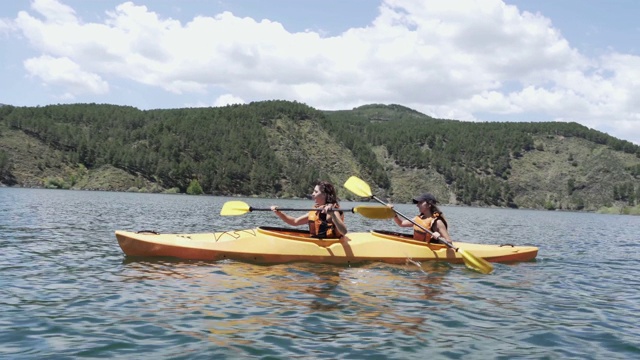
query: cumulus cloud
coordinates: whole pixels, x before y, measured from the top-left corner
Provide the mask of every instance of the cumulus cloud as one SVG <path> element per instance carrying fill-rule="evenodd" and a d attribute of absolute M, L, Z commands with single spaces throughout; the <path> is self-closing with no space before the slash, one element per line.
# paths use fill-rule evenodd
<path fill-rule="evenodd" d="M 220 96 L 214 101 L 213 106 L 216 107 L 226 106 L 227 105 L 242 104 L 246 103 L 243 99 L 238 97 L 231 94 L 225 94 Z"/>
<path fill-rule="evenodd" d="M 74 99 L 75 95 L 87 93 L 96 94 L 104 94 L 108 92 L 109 88 L 108 84 L 99 75 L 83 71 L 78 64 L 67 58 L 54 58 L 50 56 L 42 56 L 37 58 L 32 58 L 25 61 L 24 66 L 31 75 L 38 78 L 47 86 L 59 86 L 69 91 L 61 97 L 65 99 Z"/>
<path fill-rule="evenodd" d="M 57 23 L 63 25 L 67 23 L 73 23 L 77 21 L 74 9 L 56 0 L 38 0 L 32 2 L 31 8 L 44 16 L 47 22 L 52 23 Z"/>
<path fill-rule="evenodd" d="M 225 94 L 215 100 L 215 104 L 271 99 L 297 100 L 321 109 L 346 109 L 369 103 L 400 103 L 433 116 L 465 120 L 491 120 L 482 117 L 497 114 L 515 119 L 528 113 L 545 114 L 548 120 L 576 121 L 640 143 L 640 69 L 640 56 L 612 53 L 599 58 L 589 58 L 571 46 L 545 16 L 522 11 L 499 0 L 445 2 L 438 0 L 382 0 L 377 18 L 366 27 L 350 29 L 332 37 L 313 31 L 289 32 L 279 22 L 241 17 L 225 12 L 212 16 L 198 16 L 185 23 L 159 15 L 149 8 L 126 1 L 105 14 L 101 22 L 89 22 L 79 18 L 73 9 L 57 0 L 34 0 L 31 12 L 20 11 L 14 23 L 41 56 L 25 61 L 26 70 L 50 86 L 58 86 L 70 94 L 108 92 L 107 78 L 133 81 L 177 94 L 208 94 L 221 88 Z"/>

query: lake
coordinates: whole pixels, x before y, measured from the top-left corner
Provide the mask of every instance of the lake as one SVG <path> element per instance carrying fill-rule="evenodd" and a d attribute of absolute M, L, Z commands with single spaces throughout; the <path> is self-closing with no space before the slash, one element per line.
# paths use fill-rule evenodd
<path fill-rule="evenodd" d="M 264 266 L 229 261 L 213 262 L 154 259 L 126 259 L 117 243 L 114 230 L 149 230 L 184 233 L 223 231 L 260 226 L 287 226 L 270 212 L 256 212 L 225 218 L 218 214 L 225 201 L 242 200 L 255 207 L 282 206 L 308 209 L 311 200 L 294 200 L 8 188 L 0 189 L 0 359 L 128 358 L 133 359 L 325 359 L 403 359 L 423 357 L 460 359 L 540 358 L 559 359 L 639 359 L 640 353 L 640 216 L 443 206 L 453 240 L 492 244 L 537 245 L 540 250 L 536 261 L 512 264 L 496 264 L 493 274 L 485 275 L 467 269 L 463 264 L 409 262 L 404 265 L 370 264 L 354 267 L 302 263 Z M 370 220 L 348 212 L 345 219 L 350 231 L 402 230 L 390 220 Z M 415 214 L 416 206 L 402 203 L 395 208 L 407 215 Z M 363 203 L 343 202 L 343 209 Z"/>

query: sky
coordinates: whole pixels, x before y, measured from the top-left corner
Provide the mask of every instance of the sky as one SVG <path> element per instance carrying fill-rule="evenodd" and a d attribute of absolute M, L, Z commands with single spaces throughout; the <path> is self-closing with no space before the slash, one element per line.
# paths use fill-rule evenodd
<path fill-rule="evenodd" d="M 0 105 L 29 106 L 75 103 L 105 103 L 152 109 L 220 106 L 266 100 L 298 101 L 321 110 L 345 110 L 367 104 L 400 104 L 434 117 L 467 121 L 572 121 L 640 145 L 640 20 L 640 1 L 632 0 L 294 0 L 117 0 L 5 0 L 0 7 Z"/>

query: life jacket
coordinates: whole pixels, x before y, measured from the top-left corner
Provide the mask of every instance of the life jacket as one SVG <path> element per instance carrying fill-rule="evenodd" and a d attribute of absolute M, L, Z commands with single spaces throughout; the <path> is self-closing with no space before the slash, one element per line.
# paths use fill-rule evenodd
<path fill-rule="evenodd" d="M 419 215 L 414 218 L 414 222 L 429 230 L 432 232 L 438 231 L 435 229 L 436 221 L 441 220 L 444 224 L 447 229 L 448 225 L 446 221 L 439 212 L 435 212 L 431 217 L 424 217 L 423 215 Z M 414 228 L 413 239 L 421 241 L 430 242 L 432 238 L 431 234 L 426 232 L 418 226 L 414 225 L 413 228 Z"/>
<path fill-rule="evenodd" d="M 308 218 L 309 230 L 312 237 L 321 238 L 339 238 L 343 236 L 343 234 L 340 234 L 338 230 L 333 223 L 331 217 L 327 213 L 323 213 L 319 210 L 313 210 L 308 213 Z M 344 214 L 341 210 L 339 213 L 342 220 L 344 221 Z M 340 208 L 337 204 L 334 208 Z M 317 204 L 316 207 L 320 207 Z"/>

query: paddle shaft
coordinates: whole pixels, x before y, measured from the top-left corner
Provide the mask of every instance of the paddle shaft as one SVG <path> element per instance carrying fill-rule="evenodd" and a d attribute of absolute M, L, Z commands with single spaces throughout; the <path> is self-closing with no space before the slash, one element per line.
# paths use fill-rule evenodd
<path fill-rule="evenodd" d="M 398 211 L 394 208 L 393 210 L 396 214 L 405 219 L 409 221 L 413 224 L 433 236 L 433 232 L 417 223 L 413 220 Z M 454 246 L 448 241 L 443 237 L 442 236 L 436 239 L 448 247 L 449 247 L 457 252 L 458 248 Z M 388 205 L 386 203 L 374 195 L 370 196 L 375 200 L 384 205 Z"/>
<path fill-rule="evenodd" d="M 319 208 L 311 209 L 290 208 L 278 208 L 275 210 L 280 211 L 321 211 L 323 210 Z M 256 211 L 274 211 L 270 208 L 259 208 L 249 207 L 249 212 Z M 327 210 L 330 211 L 346 211 L 343 209 L 330 209 L 332 210 Z M 353 212 L 353 208 L 351 211 Z"/>

